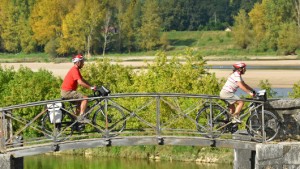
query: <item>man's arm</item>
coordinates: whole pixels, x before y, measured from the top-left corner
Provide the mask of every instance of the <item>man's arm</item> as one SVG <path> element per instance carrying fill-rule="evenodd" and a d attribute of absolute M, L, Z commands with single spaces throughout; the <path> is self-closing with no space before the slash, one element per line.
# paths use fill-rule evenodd
<path fill-rule="evenodd" d="M 77 80 L 78 84 L 86 88 L 91 89 L 92 86 L 93 88 L 93 86 L 89 84 L 86 80 L 82 78 L 83 79 L 79 79 Z"/>

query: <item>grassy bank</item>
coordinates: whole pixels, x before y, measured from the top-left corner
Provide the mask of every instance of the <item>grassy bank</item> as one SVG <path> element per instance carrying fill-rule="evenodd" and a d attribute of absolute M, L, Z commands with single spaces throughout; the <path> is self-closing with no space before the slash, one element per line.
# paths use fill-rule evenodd
<path fill-rule="evenodd" d="M 219 31 L 172 31 L 170 32 L 166 32 L 167 36 L 168 42 L 169 43 L 164 51 L 165 51 L 168 56 L 176 56 L 185 53 L 186 48 L 191 48 L 195 52 L 206 58 L 208 60 L 233 60 L 238 58 L 240 59 L 247 60 L 253 58 L 260 59 L 269 58 L 270 55 L 274 59 L 283 57 L 287 56 L 277 56 L 276 52 L 271 50 L 269 51 L 258 51 L 254 49 L 240 49 L 235 46 L 233 38 L 231 32 Z M 72 56 L 60 57 L 51 57 L 47 54 L 43 53 L 39 53 L 27 54 L 22 53 L 12 54 L 2 53 L 0 56 L 0 62 L 65 62 L 69 62 L 71 57 Z M 107 53 L 107 57 L 133 57 L 154 56 L 160 49 L 156 50 L 130 53 Z M 98 58 L 104 57 L 101 55 L 94 55 L 91 57 Z M 300 53 L 300 49 L 297 50 L 296 53 Z"/>
<path fill-rule="evenodd" d="M 161 161 L 170 161 L 174 160 L 177 161 L 181 161 L 201 163 L 213 163 L 228 164 L 232 164 L 233 160 L 233 150 L 231 149 L 206 147 L 192 146 L 131 146 L 127 147 L 110 147 L 87 149 L 80 149 L 55 153 L 58 155 L 63 154 L 88 156 L 99 157 L 107 157 L 122 158 L 145 159 Z"/>

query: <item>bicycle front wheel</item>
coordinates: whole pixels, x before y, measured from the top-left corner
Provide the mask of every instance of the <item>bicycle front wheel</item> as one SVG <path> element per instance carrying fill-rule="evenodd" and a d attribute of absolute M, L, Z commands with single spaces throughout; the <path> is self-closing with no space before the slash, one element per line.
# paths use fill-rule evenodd
<path fill-rule="evenodd" d="M 93 117 L 93 123 L 96 127 L 96 130 L 101 133 L 105 131 L 114 134 L 109 134 L 112 135 L 117 135 L 125 129 L 126 125 L 125 116 L 123 110 L 119 107 L 112 105 L 108 105 L 107 107 L 107 111 L 105 111 L 105 107 L 103 106 L 95 112 L 94 116 Z"/>
<path fill-rule="evenodd" d="M 279 121 L 275 114 L 269 111 L 265 110 L 264 111 L 264 130 L 266 137 L 266 141 L 271 141 L 276 138 L 277 135 L 279 131 L 280 126 Z M 258 141 L 262 141 L 263 137 L 262 118 L 262 111 L 260 111 L 253 113 L 247 120 L 246 124 L 247 132 L 252 136 L 257 138 L 254 138 Z"/>
<path fill-rule="evenodd" d="M 72 134 L 74 130 L 75 126 L 73 123 L 74 123 L 74 118 L 71 114 L 67 113 L 62 113 L 61 121 L 59 122 L 53 122 L 53 119 L 51 122 L 50 113 L 48 110 L 47 113 L 43 116 L 42 121 L 42 130 L 44 131 L 44 135 L 48 138 L 52 139 L 55 141 L 63 141 L 68 139 Z"/>
<path fill-rule="evenodd" d="M 202 135 L 209 138 L 216 138 L 218 137 L 226 131 L 226 125 L 229 121 L 229 117 L 225 109 L 220 106 L 216 105 L 212 105 L 212 107 L 211 108 L 209 104 L 208 106 L 206 106 L 199 111 L 196 117 L 197 127 L 197 129 L 201 134 Z"/>

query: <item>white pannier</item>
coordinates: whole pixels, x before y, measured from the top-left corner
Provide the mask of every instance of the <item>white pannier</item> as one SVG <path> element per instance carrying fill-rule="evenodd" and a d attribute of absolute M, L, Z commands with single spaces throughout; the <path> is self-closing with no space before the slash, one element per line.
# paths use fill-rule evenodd
<path fill-rule="evenodd" d="M 47 104 L 47 108 L 49 113 L 50 121 L 52 123 L 61 123 L 62 116 L 62 112 L 61 107 L 62 109 L 62 103 L 55 103 L 51 104 Z"/>

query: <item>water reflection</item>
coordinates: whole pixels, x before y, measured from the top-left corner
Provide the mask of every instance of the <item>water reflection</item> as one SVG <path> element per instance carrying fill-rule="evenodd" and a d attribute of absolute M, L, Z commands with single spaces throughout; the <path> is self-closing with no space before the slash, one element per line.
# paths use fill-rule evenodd
<path fill-rule="evenodd" d="M 290 93 L 293 91 L 291 88 L 272 88 L 273 91 L 276 92 L 276 96 L 273 98 L 288 98 Z M 237 90 L 237 95 L 241 96 L 242 95 L 246 95 L 245 92 L 240 89 Z M 257 91 L 261 90 L 262 89 L 256 88 L 254 89 Z"/>
<path fill-rule="evenodd" d="M 166 169 L 164 168 L 181 169 L 185 168 L 192 169 L 232 169 L 233 165 L 221 164 L 223 165 L 211 164 L 196 164 L 195 162 L 161 161 L 159 162 L 146 160 L 136 159 L 109 158 L 94 158 L 96 157 L 87 158 L 80 156 L 58 155 L 60 156 L 52 155 L 40 155 L 38 156 L 32 156 L 24 158 L 24 168 L 27 169 Z"/>

